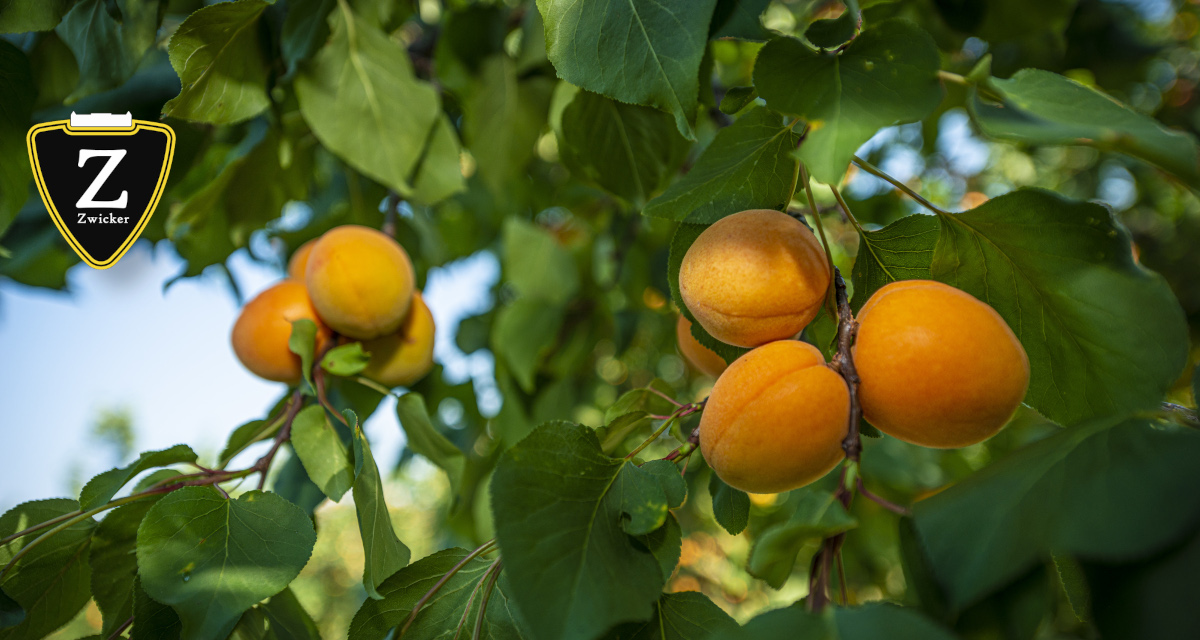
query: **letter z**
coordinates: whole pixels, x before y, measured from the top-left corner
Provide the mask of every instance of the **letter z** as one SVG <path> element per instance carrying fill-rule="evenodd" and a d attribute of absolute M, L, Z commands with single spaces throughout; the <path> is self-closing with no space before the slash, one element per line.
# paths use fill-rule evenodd
<path fill-rule="evenodd" d="M 126 208 L 128 201 L 128 191 L 122 191 L 120 197 L 115 200 L 99 201 L 94 199 L 100 189 L 127 153 L 125 149 L 98 150 L 94 149 L 80 149 L 78 166 L 83 167 L 86 161 L 94 157 L 103 156 L 109 158 L 96 177 L 77 202 L 76 206 L 80 208 Z"/>

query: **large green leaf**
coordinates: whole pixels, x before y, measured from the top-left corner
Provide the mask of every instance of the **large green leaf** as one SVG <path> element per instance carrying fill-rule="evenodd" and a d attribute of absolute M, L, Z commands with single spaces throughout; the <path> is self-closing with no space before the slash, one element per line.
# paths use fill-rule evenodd
<path fill-rule="evenodd" d="M 664 593 L 656 603 L 653 617 L 643 622 L 620 625 L 604 636 L 605 640 L 703 640 L 711 635 L 732 632 L 738 629 L 737 623 L 710 599 L 701 592 Z"/>
<path fill-rule="evenodd" d="M 137 577 L 134 582 L 133 595 L 133 614 L 137 624 L 132 626 L 129 633 L 130 640 L 179 640 L 182 626 L 179 617 L 171 607 L 155 601 L 147 594 L 142 585 L 141 578 Z"/>
<path fill-rule="evenodd" d="M 428 205 L 436 203 L 462 190 L 465 184 L 461 168 L 461 151 L 460 144 L 453 125 L 444 113 L 437 119 L 427 139 L 426 147 L 416 172 L 411 199 L 415 203 Z"/>
<path fill-rule="evenodd" d="M 758 615 L 734 633 L 716 633 L 709 637 L 715 640 L 876 640 L 883 638 L 890 640 L 954 640 L 955 636 L 913 609 L 882 603 L 874 603 L 858 607 L 840 608 L 829 608 L 820 614 L 808 612 L 799 604 Z"/>
<path fill-rule="evenodd" d="M 578 272 L 571 254 L 545 229 L 517 218 L 510 217 L 506 220 L 503 231 L 503 269 L 505 278 L 522 296 L 535 297 L 560 304 L 570 300 L 577 292 L 580 285 Z"/>
<path fill-rule="evenodd" d="M 1200 532 L 1196 532 L 1166 552 L 1148 560 L 1117 565 L 1095 564 L 1087 567 L 1088 586 L 1094 599 L 1095 623 L 1101 637 L 1106 639 L 1135 640 L 1146 638 L 1200 638 L 1200 617 L 1195 614 L 1195 578 L 1200 568 Z"/>
<path fill-rule="evenodd" d="M 244 613 L 228 640 L 321 640 L 316 624 L 300 604 L 293 593 L 289 588 Z"/>
<path fill-rule="evenodd" d="M 696 223 L 710 224 L 728 215 L 749 209 L 764 208 L 781 209 L 786 206 L 796 188 L 797 164 L 793 155 L 798 137 L 781 115 L 768 109 L 756 108 L 746 113 L 730 126 L 721 130 L 687 174 L 647 204 L 643 213 L 649 216 Z"/>
<path fill-rule="evenodd" d="M 763 580 L 776 589 L 781 588 L 791 575 L 799 552 L 805 543 L 847 531 L 857 525 L 857 521 L 850 515 L 832 493 L 825 491 L 807 490 L 802 492 L 796 509 L 788 520 L 764 530 L 757 538 L 749 560 L 748 571 Z"/>
<path fill-rule="evenodd" d="M 962 609 L 1024 574 L 1037 562 L 1047 560 L 1053 552 L 1096 561 L 1131 560 L 1161 550 L 1193 527 L 1200 516 L 1200 494 L 1192 490 L 1200 481 L 1200 431 L 1157 425 L 1144 419 L 1098 421 L 1068 429 L 1008 456 L 943 492 L 916 504 L 912 524 L 917 544 L 948 607 L 954 612 Z"/>
<path fill-rule="evenodd" d="M 330 15 L 331 37 L 296 78 L 295 85 L 301 111 L 313 132 L 323 145 L 361 173 L 406 196 L 413 193 L 418 164 L 439 120 L 440 107 L 438 95 L 431 85 L 415 79 L 405 49 L 377 28 L 362 20 L 343 1 Z"/>
<path fill-rule="evenodd" d="M 544 359 L 556 343 L 564 320 L 565 310 L 563 306 L 548 303 L 538 298 L 522 297 L 498 311 L 492 330 L 491 340 L 497 358 L 506 364 L 522 389 L 531 394 L 535 387 L 535 377 Z"/>
<path fill-rule="evenodd" d="M 856 311 L 881 287 L 898 280 L 930 279 L 930 269 L 940 231 L 939 218 L 931 215 L 911 215 L 900 219 L 881 229 L 860 234 L 860 241 L 852 272 L 853 292 L 852 308 Z"/>
<path fill-rule="evenodd" d="M 640 208 L 677 172 L 690 146 L 678 132 L 669 116 L 657 110 L 642 106 L 626 104 L 586 91 L 579 91 L 562 113 L 559 152 L 562 161 L 578 178 L 590 182 Z"/>
<path fill-rule="evenodd" d="M 1052 72 L 1025 68 L 1006 80 L 992 79 L 988 86 L 1004 100 L 1001 104 L 986 102 L 977 95 L 968 103 L 982 133 L 991 137 L 1035 144 L 1082 144 L 1123 153 L 1143 159 L 1173 174 L 1193 188 L 1200 188 L 1200 154 L 1194 137 L 1182 131 L 1169 129 L 1151 117 L 1137 112 L 1104 93 Z"/>
<path fill-rule="evenodd" d="M 102 614 L 103 620 L 102 634 L 106 639 L 133 614 L 134 592 L 133 586 L 137 573 L 137 563 L 135 554 L 137 533 L 140 524 L 149 509 L 157 502 L 157 498 L 147 498 L 113 509 L 100 523 L 93 534 L 89 562 L 91 573 L 90 585 L 93 598 Z"/>
<path fill-rule="evenodd" d="M 594 0 L 588 3 L 569 0 L 538 0 L 537 4 L 544 21 L 547 53 L 561 78 L 577 86 L 624 102 L 655 107 L 673 115 L 679 131 L 690 140 L 695 139 L 692 126 L 698 106 L 700 64 L 706 47 L 709 23 L 717 0 Z"/>
<path fill-rule="evenodd" d="M 460 449 L 435 428 L 430 419 L 423 395 L 415 393 L 408 393 L 398 399 L 396 409 L 398 418 L 406 437 L 406 445 L 408 449 L 424 457 L 445 471 L 450 481 L 452 493 L 457 496 L 461 484 L 466 463 L 466 457 Z"/>
<path fill-rule="evenodd" d="M 32 31 L 48 31 L 54 29 L 76 0 L 8 0 L 0 4 L 0 33 L 12 33 L 17 34 Z"/>
<path fill-rule="evenodd" d="M 782 38 L 771 41 L 759 52 L 754 71 L 754 82 L 760 96 L 776 111 L 802 117 L 808 122 L 809 132 L 797 154 L 817 180 L 831 185 L 840 181 L 857 149 L 883 127 L 920 120 L 930 114 L 941 100 L 942 92 L 937 77 L 940 63 L 937 49 L 931 37 L 917 26 L 903 21 L 886 21 L 863 31 L 850 45 L 838 52 L 818 52 L 796 38 Z"/>
<path fill-rule="evenodd" d="M 397 627 L 405 623 L 417 601 L 451 569 L 470 553 L 463 549 L 452 548 L 435 553 L 401 570 L 383 583 L 379 589 L 383 599 L 365 601 L 352 620 L 349 630 L 349 640 L 383 640 Z M 482 581 L 493 560 L 475 557 L 456 572 L 423 607 L 404 637 L 419 640 L 452 637 L 460 621 L 464 621 L 460 638 L 471 638 L 482 599 Z M 509 586 L 501 579 L 492 591 L 480 638 L 490 638 L 494 640 L 523 638 L 509 598 Z"/>
<path fill-rule="evenodd" d="M 66 14 L 55 30 L 73 54 L 79 68 L 79 83 L 65 101 L 69 105 L 89 95 L 118 87 L 132 77 L 144 55 L 154 45 L 160 21 L 159 2 L 155 0 L 116 0 L 120 21 L 111 15 L 104 0 L 82 0 Z"/>
<path fill-rule="evenodd" d="M 365 561 L 363 580 L 364 587 L 371 598 L 379 600 L 382 596 L 376 589 L 383 581 L 409 563 L 411 552 L 397 536 L 393 527 L 384 494 L 383 483 L 369 445 L 360 425 L 354 419 L 354 453 L 355 475 L 353 494 L 359 527 L 364 549 Z"/>
<path fill-rule="evenodd" d="M 744 40 L 761 41 L 770 37 L 770 32 L 762 25 L 761 16 L 770 4 L 770 0 L 718 0 L 710 24 L 710 38 L 735 38 Z"/>
<path fill-rule="evenodd" d="M 508 55 L 496 55 L 488 58 L 481 66 L 479 83 L 464 106 L 464 137 L 477 164 L 477 173 L 497 192 L 503 192 L 525 171 L 525 167 L 534 156 L 536 144 L 546 124 L 553 84 L 552 79 L 538 76 L 524 79 L 518 79 L 515 62 Z"/>
<path fill-rule="evenodd" d="M 345 444 L 329 420 L 322 405 L 312 405 L 300 411 L 292 423 L 291 444 L 309 476 L 328 498 L 336 503 L 352 487 L 355 477 L 355 465 Z"/>
<path fill-rule="evenodd" d="M 750 501 L 747 493 L 727 485 L 715 472 L 711 474 L 709 485 L 709 492 L 711 497 L 713 514 L 718 524 L 733 536 L 742 532 L 748 524 L 749 518 Z"/>
<path fill-rule="evenodd" d="M 0 629 L 0 640 L 19 640 L 43 637 L 71 620 L 90 598 L 89 584 L 91 573 L 87 560 L 95 521 L 88 518 L 63 530 L 31 550 L 9 569 L 0 582 L 4 595 L 17 603 L 25 614 L 17 626 Z M 50 499 L 21 503 L 0 517 L 0 538 L 4 538 L 42 522 L 78 511 L 78 502 L 66 499 Z M 0 567 L 7 565 L 20 550 L 48 530 L 43 530 L 14 539 L 0 547 Z M 11 616 L 12 606 L 7 604 L 4 608 L 6 618 L 15 621 Z"/>
<path fill-rule="evenodd" d="M 266 85 L 269 71 L 267 57 L 260 39 L 259 18 L 269 5 L 264 0 L 237 0 L 203 7 L 190 15 L 172 35 L 168 49 L 171 62 L 180 78 L 182 86 L 180 94 L 163 106 L 163 115 L 187 120 L 219 124 L 231 124 L 251 118 L 270 106 Z"/>
<path fill-rule="evenodd" d="M 283 590 L 297 576 L 310 557 L 316 538 L 312 523 L 302 510 L 272 492 L 250 491 L 234 499 L 226 499 L 210 487 L 182 487 L 160 500 L 144 518 L 137 534 L 137 562 L 143 587 L 154 600 L 172 606 L 182 622 L 181 640 L 221 640 L 228 635 L 244 611 L 256 603 Z"/>
<path fill-rule="evenodd" d="M 29 185 L 32 175 L 26 155 L 25 135 L 31 123 L 31 116 L 37 91 L 29 60 L 21 50 L 4 40 L 0 40 L 0 160 L 0 220 L 0 236 L 1 238 L 29 197 Z M 5 9 L 0 9 L 0 21 L 3 20 Z"/>
<path fill-rule="evenodd" d="M 122 487 L 139 474 L 149 469 L 177 464 L 196 462 L 197 456 L 193 450 L 186 445 L 181 444 L 162 450 L 142 453 L 137 460 L 124 467 L 115 468 L 95 476 L 81 490 L 79 502 L 82 510 L 89 510 L 108 502 Z"/>
<path fill-rule="evenodd" d="M 996 309 L 1020 339 L 1029 357 L 1032 375 L 1026 402 L 1050 419 L 1065 424 L 1159 406 L 1165 392 L 1183 371 L 1189 343 L 1183 313 L 1167 283 L 1159 276 L 1142 268 L 1132 259 L 1130 237 L 1108 209 L 1098 204 L 1075 202 L 1043 190 L 1025 189 L 1005 194 L 965 213 L 941 216 L 941 231 L 932 265 L 933 277 L 970 293 Z"/>
<path fill-rule="evenodd" d="M 337 3 L 336 0 L 291 0 L 288 4 L 288 9 L 281 28 L 280 39 L 280 53 L 287 66 L 287 73 L 289 77 L 296 72 L 301 63 L 308 60 L 325 42 L 329 35 L 328 16 Z"/>
<path fill-rule="evenodd" d="M 649 619 L 665 580 L 658 559 L 630 535 L 647 535 L 666 524 L 669 507 L 682 497 L 675 482 L 683 483 L 677 473 L 666 474 L 640 468 L 628 460 L 605 457 L 593 429 L 569 423 L 551 423 L 541 426 L 502 456 L 493 477 L 491 502 L 498 540 L 514 597 L 536 639 L 590 640 L 618 623 Z"/>

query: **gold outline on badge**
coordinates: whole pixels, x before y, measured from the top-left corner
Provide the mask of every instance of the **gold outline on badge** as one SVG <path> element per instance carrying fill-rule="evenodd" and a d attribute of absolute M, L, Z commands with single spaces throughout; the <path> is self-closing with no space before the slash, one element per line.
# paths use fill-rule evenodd
<path fill-rule="evenodd" d="M 78 256 L 91 267 L 98 269 L 106 269 L 114 265 L 129 249 L 140 236 L 150 220 L 162 196 L 170 171 L 176 139 L 174 131 L 166 124 L 133 119 L 131 127 L 97 127 L 73 128 L 69 126 L 70 120 L 58 120 L 32 126 L 26 137 L 30 160 L 39 194 L 57 228 Z M 131 136 L 143 129 L 154 130 L 167 134 L 167 143 L 164 161 L 156 187 L 138 226 L 108 260 L 101 262 L 96 260 L 86 251 L 69 230 L 49 195 L 43 178 L 34 140 L 36 134 L 60 128 L 69 135 L 120 135 Z"/>

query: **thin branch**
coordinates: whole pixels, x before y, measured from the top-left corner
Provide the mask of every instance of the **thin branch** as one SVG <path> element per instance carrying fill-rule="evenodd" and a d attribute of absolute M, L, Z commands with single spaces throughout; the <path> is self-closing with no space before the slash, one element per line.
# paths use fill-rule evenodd
<path fill-rule="evenodd" d="M 934 213 L 941 215 L 950 215 L 948 212 L 938 207 L 912 189 L 902 182 L 891 176 L 860 157 L 854 155 L 853 162 L 868 173 L 885 181 L 904 193 L 924 207 Z M 840 198 L 835 189 L 835 195 Z"/>
<path fill-rule="evenodd" d="M 898 515 L 905 516 L 911 515 L 910 510 L 902 506 L 887 500 L 871 492 L 866 487 L 860 475 L 857 479 L 857 490 L 863 497 Z"/>
<path fill-rule="evenodd" d="M 496 560 L 489 568 L 485 576 L 487 583 L 484 587 L 473 633 L 472 640 L 480 640 L 482 633 L 487 608 L 490 598 L 492 592 L 498 579 L 502 566 L 502 558 Z"/>
<path fill-rule="evenodd" d="M 401 639 L 412 625 L 422 608 L 444 587 L 447 582 L 472 560 L 491 551 L 497 545 L 493 538 L 477 548 L 455 565 L 430 588 L 414 606 L 405 623 L 396 637 Z"/>
<path fill-rule="evenodd" d="M 115 640 L 120 637 L 122 633 L 132 625 L 135 619 L 131 616 L 126 620 L 108 636 L 108 640 Z"/>
<path fill-rule="evenodd" d="M 268 452 L 257 461 L 252 468 L 261 474 L 259 479 L 258 490 L 262 491 L 265 485 L 270 467 L 283 442 L 287 441 L 290 437 L 293 422 L 303 403 L 303 397 L 300 391 L 296 389 L 291 399 L 281 427 L 275 437 L 272 445 Z"/>
<path fill-rule="evenodd" d="M 1162 402 L 1162 410 L 1169 415 L 1192 427 L 1200 427 L 1200 418 L 1197 411 L 1189 409 L 1181 405 L 1167 402 Z"/>
<path fill-rule="evenodd" d="M 400 205 L 403 201 L 397 193 L 392 190 L 385 200 L 386 204 L 384 221 L 381 227 L 381 231 L 392 238 L 396 238 L 397 225 L 397 221 Z"/>

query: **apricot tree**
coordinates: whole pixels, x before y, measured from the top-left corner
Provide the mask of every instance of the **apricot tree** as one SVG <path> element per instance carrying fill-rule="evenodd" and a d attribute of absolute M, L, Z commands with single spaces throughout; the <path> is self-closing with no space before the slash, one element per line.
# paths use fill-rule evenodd
<path fill-rule="evenodd" d="M 179 279 L 205 275 L 239 286 L 226 264 L 236 252 L 278 268 L 281 281 L 246 302 L 230 334 L 233 351 L 251 373 L 283 384 L 275 407 L 235 428 L 214 458 L 183 444 L 148 453 L 90 479 L 77 496 L 28 501 L 0 515 L 0 640 L 48 637 L 94 602 L 100 639 L 531 638 L 535 640 L 789 638 L 1200 638 L 1194 576 L 1200 568 L 1200 441 L 1193 336 L 1200 335 L 1200 191 L 1198 9 L 1096 0 L 414 0 L 173 0 L 8 0 L 0 11 L 0 275 L 27 286 L 62 288 L 76 260 L 33 189 L 24 134 L 33 123 L 107 111 L 170 124 L 179 138 L 165 195 L 142 238 L 171 247 L 187 264 Z M 364 564 L 345 625 L 330 592 L 300 587 L 337 502 L 354 511 Z M 501 271 L 484 312 L 438 327 L 423 294 L 431 271 L 467 258 L 496 260 Z M 421 518 L 434 524 L 431 540 L 408 537 L 384 486 L 404 481 L 414 455 L 437 468 Z M 362 425 L 390 395 L 407 443 L 397 469 L 381 468 Z M 463 378 L 434 361 L 434 335 L 451 336 L 458 353 L 491 355 L 491 370 Z"/>

